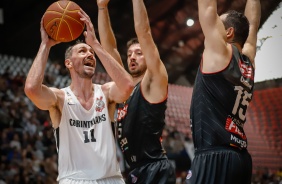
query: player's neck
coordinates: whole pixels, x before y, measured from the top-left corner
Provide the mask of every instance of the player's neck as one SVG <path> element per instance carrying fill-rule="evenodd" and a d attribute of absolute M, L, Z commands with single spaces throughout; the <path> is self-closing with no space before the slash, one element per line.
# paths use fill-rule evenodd
<path fill-rule="evenodd" d="M 240 51 L 238 52 L 242 52 L 242 48 L 240 44 L 232 41 L 228 42 L 228 43 L 233 45 Z"/>
<path fill-rule="evenodd" d="M 144 75 L 140 75 L 142 76 L 133 76 L 133 81 L 134 85 L 136 85 L 143 79 Z"/>
<path fill-rule="evenodd" d="M 91 81 L 91 83 L 90 83 L 86 81 L 84 82 L 76 83 L 72 82 L 70 86 L 70 88 L 74 94 L 75 96 L 85 99 L 91 98 L 93 96 L 94 86 Z"/>

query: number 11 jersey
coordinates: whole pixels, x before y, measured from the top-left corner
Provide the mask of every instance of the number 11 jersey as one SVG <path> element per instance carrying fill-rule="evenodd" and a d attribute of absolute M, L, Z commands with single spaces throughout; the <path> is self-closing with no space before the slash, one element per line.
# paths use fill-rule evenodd
<path fill-rule="evenodd" d="M 112 132 L 111 123 L 108 112 L 107 102 L 100 85 L 94 84 L 94 102 L 92 106 L 89 110 L 86 110 L 80 103 L 69 87 L 61 89 L 65 92 L 65 98 L 62 110 L 62 115 L 59 127 L 54 131 L 58 154 L 58 168 L 59 174 L 57 180 L 65 178 L 84 180 L 96 180 L 98 179 L 116 176 L 122 177 L 116 155 L 116 149 L 115 140 Z"/>

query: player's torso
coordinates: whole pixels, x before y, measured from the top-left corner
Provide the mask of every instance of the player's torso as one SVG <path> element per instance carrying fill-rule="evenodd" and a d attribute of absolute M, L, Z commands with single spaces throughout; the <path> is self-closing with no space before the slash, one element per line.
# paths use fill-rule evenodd
<path fill-rule="evenodd" d="M 204 74 L 199 69 L 194 86 L 192 102 L 190 112 L 191 110 L 191 122 L 195 149 L 201 149 L 212 146 L 229 145 L 233 145 L 242 148 L 247 148 L 247 139 L 243 129 L 244 124 L 246 120 L 246 114 L 247 108 L 252 98 L 254 82 L 254 70 L 251 63 L 248 58 L 239 54 L 238 50 L 233 45 L 233 56 L 228 66 L 221 72 L 210 74 Z"/>
<path fill-rule="evenodd" d="M 119 167 L 117 163 L 116 156 L 115 143 L 112 131 L 105 97 L 100 87 L 95 86 L 94 102 L 92 107 L 88 111 L 83 107 L 69 88 L 65 88 L 65 100 L 62 112 L 62 116 L 59 128 L 56 131 L 56 138 L 59 156 L 59 178 L 71 176 L 72 178 L 89 179 L 89 178 L 94 179 L 115 175 L 119 173 Z"/>
<path fill-rule="evenodd" d="M 161 159 L 164 157 L 163 153 L 163 149 L 161 144 L 160 139 L 164 125 L 165 114 L 166 106 L 166 100 L 158 104 L 151 104 L 145 100 L 143 96 L 139 85 L 137 85 L 129 99 L 125 103 L 119 104 L 118 111 L 118 141 L 127 161 L 132 167 L 134 167 L 141 163 L 146 162 L 152 159 Z"/>

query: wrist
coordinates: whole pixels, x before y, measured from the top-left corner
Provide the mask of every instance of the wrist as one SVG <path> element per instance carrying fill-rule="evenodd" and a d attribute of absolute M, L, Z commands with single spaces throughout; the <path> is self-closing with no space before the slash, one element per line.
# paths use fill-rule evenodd
<path fill-rule="evenodd" d="M 105 5 L 104 7 L 102 6 L 97 8 L 99 9 L 97 10 L 103 10 L 107 8 Z"/>

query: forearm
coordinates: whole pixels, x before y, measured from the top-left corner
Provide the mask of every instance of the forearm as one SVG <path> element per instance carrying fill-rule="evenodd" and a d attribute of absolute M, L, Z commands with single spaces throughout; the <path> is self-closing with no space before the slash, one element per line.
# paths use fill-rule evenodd
<path fill-rule="evenodd" d="M 206 34 L 210 32 L 210 29 L 213 29 L 217 26 L 216 21 L 218 21 L 217 3 L 217 1 L 215 0 L 198 0 L 198 8 L 199 20 L 204 34 Z"/>
<path fill-rule="evenodd" d="M 260 24 L 261 14 L 261 7 L 260 0 L 247 0 L 246 6 L 245 9 L 245 15 L 247 18 L 250 24 L 250 28 L 251 27 L 256 30 L 258 30 Z"/>
<path fill-rule="evenodd" d="M 130 86 L 132 82 L 132 78 L 130 75 L 111 55 L 107 52 L 105 50 L 100 44 L 101 43 L 97 42 L 93 45 L 93 48 L 96 54 L 100 60 L 104 67 L 107 72 L 113 81 L 116 83 L 117 87 L 121 89 L 129 85 L 126 84 L 130 84 Z"/>
<path fill-rule="evenodd" d="M 145 34 L 151 34 L 150 27 L 150 25 L 148 17 L 146 8 L 144 3 L 143 0 L 132 0 L 133 8 L 135 31 L 138 37 L 140 37 L 144 35 Z"/>
<path fill-rule="evenodd" d="M 110 19 L 108 9 L 107 7 L 102 7 L 104 8 L 98 7 L 98 29 L 100 37 L 100 39 L 101 43 L 106 50 L 108 49 L 106 48 L 116 48 L 116 42 L 113 31 L 111 27 Z"/>
<path fill-rule="evenodd" d="M 51 47 L 46 44 L 42 43 L 41 44 L 39 50 L 29 71 L 26 80 L 26 87 L 33 90 L 38 90 L 40 89 L 44 79 L 44 74 L 50 50 Z"/>
<path fill-rule="evenodd" d="M 101 44 L 106 51 L 112 56 L 123 66 L 123 64 L 120 56 L 117 50 L 117 45 L 115 36 L 111 26 L 111 20 L 110 22 L 109 12 L 107 7 L 106 5 L 102 7 L 98 7 L 98 29 L 100 37 L 100 40 Z"/>
<path fill-rule="evenodd" d="M 157 48 L 152 36 L 150 26 L 149 19 L 147 13 L 146 7 L 143 0 L 132 0 L 133 8 L 134 19 L 135 29 L 141 49 L 146 61 L 147 69 L 149 75 L 146 76 L 153 77 L 162 77 L 166 75 L 166 71 L 162 73 L 164 67 L 162 62 Z"/>
<path fill-rule="evenodd" d="M 256 55 L 256 51 L 257 35 L 258 30 L 260 22 L 261 14 L 261 9 L 260 0 L 247 0 L 246 6 L 245 9 L 245 15 L 247 18 L 250 24 L 249 33 L 249 35 L 244 45 L 242 52 L 249 57 L 249 58 L 252 62 L 254 65 L 254 59 Z"/>

